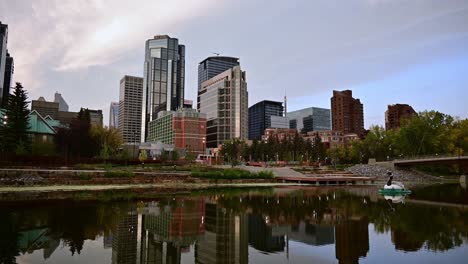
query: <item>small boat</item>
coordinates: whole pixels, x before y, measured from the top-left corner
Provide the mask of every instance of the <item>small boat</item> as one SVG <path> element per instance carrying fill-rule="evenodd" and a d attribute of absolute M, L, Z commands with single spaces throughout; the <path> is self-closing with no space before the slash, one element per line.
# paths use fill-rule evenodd
<path fill-rule="evenodd" d="M 379 189 L 379 193 L 386 195 L 396 196 L 397 195 L 403 195 L 411 193 L 411 191 L 405 188 L 404 184 L 400 182 L 394 181 L 393 182 L 393 177 L 392 172 L 388 171 L 387 174 L 389 177 L 389 179 L 386 185 L 381 189 Z"/>

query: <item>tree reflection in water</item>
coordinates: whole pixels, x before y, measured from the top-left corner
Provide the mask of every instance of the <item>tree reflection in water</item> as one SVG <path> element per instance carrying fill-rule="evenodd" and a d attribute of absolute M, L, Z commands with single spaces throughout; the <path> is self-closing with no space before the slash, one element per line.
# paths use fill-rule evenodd
<path fill-rule="evenodd" d="M 368 255 L 370 246 L 368 224 L 373 223 L 375 233 L 389 233 L 396 250 L 417 252 L 423 248 L 441 252 L 460 246 L 468 239 L 468 211 L 462 209 L 447 207 L 440 207 L 407 203 L 392 205 L 396 210 L 390 210 L 387 201 L 372 199 L 365 195 L 356 195 L 342 189 L 305 188 L 270 191 L 215 192 L 208 195 L 191 195 L 172 198 L 161 198 L 135 202 L 76 202 L 52 201 L 30 204 L 0 203 L 0 263 L 16 263 L 15 257 L 21 254 L 28 254 L 43 248 L 43 259 L 49 258 L 60 243 L 68 249 L 71 255 L 81 254 L 85 240 L 95 240 L 101 236 L 104 241 L 103 248 L 112 248 L 112 263 L 134 263 L 138 257 L 141 263 L 149 263 L 165 259 L 165 263 L 180 262 L 182 253 L 190 250 L 193 244 L 195 260 L 199 263 L 248 263 L 248 245 L 262 252 L 289 252 L 289 239 L 313 246 L 335 244 L 335 254 L 340 263 L 357 263 L 360 258 Z"/>

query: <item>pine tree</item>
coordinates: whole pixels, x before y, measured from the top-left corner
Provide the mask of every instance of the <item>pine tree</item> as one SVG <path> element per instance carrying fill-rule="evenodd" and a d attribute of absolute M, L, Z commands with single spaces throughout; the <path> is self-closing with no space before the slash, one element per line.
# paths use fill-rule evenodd
<path fill-rule="evenodd" d="M 28 133 L 29 125 L 29 114 L 30 112 L 28 108 L 27 93 L 24 89 L 21 83 L 17 82 L 13 93 L 8 98 L 8 102 L 5 113 L 6 121 L 3 132 L 3 147 L 8 152 L 14 152 L 20 148 L 22 152 L 30 150 L 31 146 L 30 138 Z"/>

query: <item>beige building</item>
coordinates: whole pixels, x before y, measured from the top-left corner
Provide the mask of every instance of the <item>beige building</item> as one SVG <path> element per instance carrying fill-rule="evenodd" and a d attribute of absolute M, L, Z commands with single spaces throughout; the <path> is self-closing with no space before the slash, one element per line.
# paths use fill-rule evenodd
<path fill-rule="evenodd" d="M 238 138 L 244 140 L 248 138 L 248 97 L 246 77 L 245 71 L 242 71 L 240 66 L 236 66 L 223 72 L 210 79 L 203 82 L 199 91 L 200 105 L 199 109 L 201 113 L 205 113 L 207 118 L 207 133 L 206 144 L 207 148 L 216 148 L 225 141 L 234 138 Z"/>

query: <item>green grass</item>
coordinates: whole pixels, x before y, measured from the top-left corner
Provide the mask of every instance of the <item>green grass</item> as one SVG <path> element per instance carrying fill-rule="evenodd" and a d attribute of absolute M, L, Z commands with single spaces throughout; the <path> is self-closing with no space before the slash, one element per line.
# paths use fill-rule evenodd
<path fill-rule="evenodd" d="M 192 177 L 210 179 L 271 179 L 274 177 L 272 171 L 262 171 L 258 173 L 254 173 L 242 170 L 234 169 L 227 169 L 223 170 L 203 171 L 193 170 L 191 175 Z"/>
<path fill-rule="evenodd" d="M 134 177 L 134 172 L 132 171 L 116 171 L 106 170 L 104 174 L 104 177 L 113 178 L 129 178 Z"/>
<path fill-rule="evenodd" d="M 91 180 L 92 177 L 91 176 L 89 173 L 80 172 L 78 176 L 79 179 L 82 180 Z"/>

